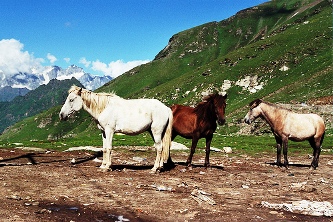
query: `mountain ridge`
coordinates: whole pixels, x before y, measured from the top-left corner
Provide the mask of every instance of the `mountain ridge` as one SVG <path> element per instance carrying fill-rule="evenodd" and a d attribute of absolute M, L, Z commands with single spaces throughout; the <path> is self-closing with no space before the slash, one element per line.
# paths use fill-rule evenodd
<path fill-rule="evenodd" d="M 61 80 L 70 79 L 74 77 L 86 88 L 90 90 L 94 90 L 100 87 L 111 80 L 113 78 L 109 76 L 99 76 L 90 74 L 85 72 L 82 68 L 75 65 L 72 65 L 64 69 L 58 66 L 47 66 L 42 68 L 36 69 L 32 69 L 31 73 L 19 73 L 9 76 L 4 76 L 0 84 L 0 101 L 9 101 L 14 98 L 20 91 L 28 92 L 25 90 L 21 90 L 25 88 L 31 91 L 42 85 L 46 85 L 53 79 Z M 24 93 L 20 95 L 25 95 Z"/>
<path fill-rule="evenodd" d="M 154 60 L 149 63 L 136 67 L 95 90 L 95 92 L 114 92 L 118 95 L 125 98 L 157 98 L 169 106 L 176 103 L 193 106 L 201 101 L 204 96 L 215 91 L 224 91 L 228 93 L 227 108 L 227 123 L 223 126 L 218 128 L 216 133 L 220 135 L 234 135 L 244 127 L 241 122 L 247 111 L 249 102 L 257 98 L 264 98 L 271 102 L 302 104 L 309 106 L 324 98 L 328 97 L 327 101 L 331 101 L 332 91 L 331 81 L 332 77 L 332 55 L 331 51 L 332 35 L 332 11 L 329 1 L 307 0 L 279 0 L 264 3 L 241 12 L 223 21 L 207 23 L 178 33 L 172 36 L 167 45 L 156 56 Z M 69 122 L 60 124 L 57 117 L 60 107 L 55 107 L 46 113 L 54 119 L 46 127 L 49 131 L 47 138 L 65 139 L 73 136 L 84 143 L 88 143 L 87 138 L 92 139 L 98 132 L 93 121 L 81 112 Z M 20 133 L 13 133 L 18 126 L 13 126 L 1 139 L 7 139 L 14 136 L 27 137 L 22 127 Z M 332 132 L 332 117 L 325 113 L 325 121 L 328 127 L 328 137 Z M 46 140 L 45 133 L 37 130 L 33 137 Z M 43 121 L 44 116 L 38 114 L 37 121 Z M 32 123 L 27 120 L 26 124 L 32 126 L 37 123 Z"/>

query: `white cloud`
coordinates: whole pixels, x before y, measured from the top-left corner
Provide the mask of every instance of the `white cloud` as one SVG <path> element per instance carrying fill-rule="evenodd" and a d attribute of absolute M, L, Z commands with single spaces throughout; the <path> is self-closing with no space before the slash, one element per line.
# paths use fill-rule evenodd
<path fill-rule="evenodd" d="M 123 62 L 122 60 L 113 61 L 108 64 L 101 62 L 98 60 L 92 62 L 92 69 L 95 71 L 99 71 L 103 73 L 105 74 L 103 75 L 108 75 L 114 78 L 122 74 L 127 71 L 131 70 L 133 68 L 142 64 L 145 64 L 151 61 L 149 60 L 136 60 L 127 62 Z"/>
<path fill-rule="evenodd" d="M 47 53 L 46 59 L 40 58 L 35 58 L 33 54 L 28 52 L 29 51 L 24 51 L 24 45 L 19 40 L 13 39 L 2 39 L 0 42 L 0 79 L 4 79 L 5 77 L 9 77 L 20 72 L 37 73 L 44 68 L 43 63 L 48 60 L 52 64 L 58 61 L 56 57 L 50 53 Z M 125 62 L 121 60 L 113 61 L 109 63 L 104 63 L 99 60 L 93 61 L 89 61 L 83 56 L 79 61 L 79 63 L 83 64 L 86 68 L 90 68 L 94 71 L 98 71 L 106 75 L 112 76 L 114 78 L 135 67 L 139 65 L 144 64 L 150 62 L 150 60 L 137 60 L 133 61 Z M 63 58 L 68 63 L 70 62 L 70 58 Z"/>
<path fill-rule="evenodd" d="M 19 41 L 15 39 L 3 39 L 1 40 L 0 41 L 0 73 L 2 73 L 7 76 L 7 75 L 10 76 L 16 74 L 20 72 L 30 72 L 32 68 L 36 68 L 40 67 L 42 62 L 44 62 L 44 60 L 40 58 L 34 58 L 33 54 L 31 54 L 27 51 L 23 51 L 24 45 Z"/>
<path fill-rule="evenodd" d="M 49 60 L 51 64 L 55 64 L 53 63 L 57 61 L 57 58 L 53 55 L 49 53 L 47 55 L 47 59 Z"/>
<path fill-rule="evenodd" d="M 79 63 L 83 64 L 84 66 L 88 68 L 90 66 L 91 62 L 92 61 L 87 61 L 85 57 L 81 57 L 83 58 L 80 58 Z"/>

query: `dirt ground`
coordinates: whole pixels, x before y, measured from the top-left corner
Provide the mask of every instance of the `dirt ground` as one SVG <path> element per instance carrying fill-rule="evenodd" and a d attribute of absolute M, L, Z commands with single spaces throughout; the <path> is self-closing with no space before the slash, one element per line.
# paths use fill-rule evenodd
<path fill-rule="evenodd" d="M 333 217 L 304 215 L 304 214 L 269 208 L 262 205 L 262 200 L 271 203 L 283 203 L 300 200 L 333 202 L 333 155 L 322 153 L 317 170 L 309 170 L 309 165 L 311 161 L 308 156 L 289 156 L 289 160 L 292 164 L 289 169 L 281 168 L 267 162 L 274 163 L 275 156 L 266 154 L 259 157 L 252 157 L 244 155 L 228 155 L 224 153 L 212 153 L 211 158 L 212 167 L 208 169 L 203 167 L 204 153 L 195 153 L 194 158 L 194 165 L 192 169 L 186 168 L 184 164 L 188 153 L 179 151 L 171 154 L 176 165 L 173 169 L 157 174 L 150 174 L 156 152 L 150 148 L 142 147 L 117 148 L 112 152 L 113 170 L 108 172 L 100 172 L 98 166 L 101 164 L 93 160 L 100 153 L 84 151 L 65 152 L 12 149 L 0 149 L 0 199 L 1 203 L 0 212 L 0 221 L 66 221 L 70 222 L 101 221 L 236 221 L 333 221 Z"/>

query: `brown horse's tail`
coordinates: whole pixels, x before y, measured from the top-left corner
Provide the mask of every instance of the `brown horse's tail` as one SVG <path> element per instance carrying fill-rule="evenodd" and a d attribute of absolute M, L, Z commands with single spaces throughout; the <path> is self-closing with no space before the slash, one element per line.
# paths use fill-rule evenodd
<path fill-rule="evenodd" d="M 170 154 L 171 140 L 172 132 L 173 118 L 173 114 L 171 110 L 169 110 L 169 114 L 168 123 L 167 127 L 166 127 L 164 135 L 162 139 L 162 155 L 163 161 L 165 164 L 168 160 Z"/>

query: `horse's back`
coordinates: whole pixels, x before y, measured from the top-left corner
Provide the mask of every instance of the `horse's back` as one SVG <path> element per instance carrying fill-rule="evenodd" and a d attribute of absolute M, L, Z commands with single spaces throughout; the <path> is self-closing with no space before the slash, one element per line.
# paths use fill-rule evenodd
<path fill-rule="evenodd" d="M 110 127 L 114 128 L 117 132 L 121 132 L 131 134 L 137 134 L 142 132 L 148 129 L 152 126 L 156 126 L 164 128 L 168 121 L 171 114 L 171 109 L 158 100 L 154 99 L 133 99 L 129 100 L 120 98 L 118 99 L 113 99 L 101 114 L 98 120 L 101 126 L 105 127 L 107 125 Z"/>
<path fill-rule="evenodd" d="M 181 105 L 175 104 L 170 107 L 173 113 L 173 130 L 178 134 L 186 138 L 191 138 L 193 133 L 196 128 L 197 121 L 197 117 L 194 111 L 194 108 L 192 107 Z"/>
<path fill-rule="evenodd" d="M 195 116 L 194 108 L 192 107 L 181 105 L 175 104 L 170 107 L 172 111 L 174 118 L 174 119 L 181 118 L 181 119 L 186 118 L 192 118 L 192 120 Z"/>
<path fill-rule="evenodd" d="M 307 114 L 310 115 L 313 120 L 313 124 L 315 125 L 317 130 L 317 134 L 323 134 L 325 131 L 325 123 L 323 119 L 323 118 L 316 114 Z"/>
<path fill-rule="evenodd" d="M 194 108 L 189 106 L 179 105 L 180 104 L 175 104 L 170 107 L 172 111 L 174 114 L 186 112 L 187 113 L 194 113 Z"/>
<path fill-rule="evenodd" d="M 301 115 L 303 118 L 303 116 L 310 121 L 313 125 L 315 127 L 319 129 L 325 130 L 325 124 L 323 119 L 319 115 L 311 113 L 307 114 L 298 114 Z"/>
<path fill-rule="evenodd" d="M 156 99 L 133 99 L 131 100 L 126 100 L 128 104 L 126 106 L 134 112 L 138 112 L 137 115 L 140 115 L 144 117 L 150 117 L 152 121 L 159 121 L 159 120 L 163 122 L 167 121 L 169 119 L 169 115 L 171 112 L 170 108 L 160 101 Z"/>
<path fill-rule="evenodd" d="M 287 133 L 289 134 L 290 139 L 299 140 L 307 139 L 311 137 L 321 137 L 322 135 L 325 131 L 325 126 L 324 121 L 319 115 L 315 114 L 306 114 L 290 113 L 290 114 L 287 119 L 289 121 L 285 122 L 286 126 Z"/>

